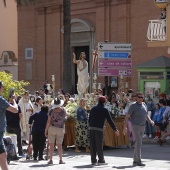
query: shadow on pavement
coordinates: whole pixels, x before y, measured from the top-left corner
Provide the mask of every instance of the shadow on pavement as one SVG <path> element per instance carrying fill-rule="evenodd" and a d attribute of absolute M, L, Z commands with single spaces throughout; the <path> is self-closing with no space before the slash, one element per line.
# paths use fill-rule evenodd
<path fill-rule="evenodd" d="M 122 169 L 126 169 L 131 168 L 129 169 L 134 168 L 136 167 L 132 165 L 131 165 L 127 166 L 114 166 L 111 168 Z"/>
<path fill-rule="evenodd" d="M 89 164 L 91 165 L 87 164 L 89 165 L 83 165 L 77 166 L 73 166 L 73 168 L 81 169 L 86 168 L 94 168 L 94 167 L 99 169 L 100 167 L 100 169 L 105 168 L 110 166 L 104 165 L 93 165 Z"/>

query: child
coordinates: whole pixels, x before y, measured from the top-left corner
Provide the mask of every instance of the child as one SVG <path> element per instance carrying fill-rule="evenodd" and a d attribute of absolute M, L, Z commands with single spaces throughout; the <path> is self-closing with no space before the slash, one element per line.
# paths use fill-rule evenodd
<path fill-rule="evenodd" d="M 153 120 L 155 122 L 156 130 L 156 135 L 154 139 L 159 139 L 161 135 L 161 133 L 160 129 L 158 125 L 157 118 L 159 114 L 159 111 L 160 107 L 158 102 L 155 106 L 155 108 L 156 108 L 154 113 Z"/>

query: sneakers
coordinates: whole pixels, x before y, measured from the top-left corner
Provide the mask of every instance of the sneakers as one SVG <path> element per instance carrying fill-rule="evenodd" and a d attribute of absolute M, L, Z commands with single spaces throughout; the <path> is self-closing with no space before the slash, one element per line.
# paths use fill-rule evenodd
<path fill-rule="evenodd" d="M 145 166 L 145 164 L 141 162 L 138 162 L 136 166 Z"/>
<path fill-rule="evenodd" d="M 154 139 L 156 140 L 159 139 L 158 135 L 157 137 L 156 135 Z"/>
<path fill-rule="evenodd" d="M 105 160 L 98 160 L 98 165 L 106 165 L 108 163 L 105 163 Z"/>
<path fill-rule="evenodd" d="M 149 138 L 152 138 L 152 134 L 149 134 Z"/>
<path fill-rule="evenodd" d="M 144 138 L 148 138 L 148 135 L 144 134 L 143 137 Z"/>
<path fill-rule="evenodd" d="M 21 157 L 25 157 L 25 154 L 23 153 L 18 155 Z"/>
<path fill-rule="evenodd" d="M 48 164 L 53 164 L 53 161 L 51 160 L 49 160 Z"/>
<path fill-rule="evenodd" d="M 133 166 L 144 166 L 146 165 L 141 162 L 142 161 L 139 162 L 133 161 Z"/>
<path fill-rule="evenodd" d="M 41 161 L 45 159 L 43 157 L 38 157 L 40 158 L 37 160 Z"/>
<path fill-rule="evenodd" d="M 137 164 L 137 162 L 135 161 L 133 161 L 133 166 L 136 166 Z"/>
<path fill-rule="evenodd" d="M 166 140 L 170 140 L 170 136 L 168 136 L 167 135 Z"/>
<path fill-rule="evenodd" d="M 61 161 L 60 159 L 59 164 L 65 164 L 65 163 L 62 159 Z"/>
<path fill-rule="evenodd" d="M 24 140 L 22 140 L 22 144 L 23 146 L 27 146 L 29 144 Z"/>

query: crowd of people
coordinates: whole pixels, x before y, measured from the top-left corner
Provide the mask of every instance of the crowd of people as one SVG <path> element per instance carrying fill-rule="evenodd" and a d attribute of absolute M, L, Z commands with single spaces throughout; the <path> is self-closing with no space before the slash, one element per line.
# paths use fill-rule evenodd
<path fill-rule="evenodd" d="M 105 163 L 103 152 L 103 143 L 105 119 L 109 123 L 117 136 L 120 133 L 115 124 L 110 113 L 106 107 L 105 109 L 105 103 L 108 102 L 121 110 L 125 115 L 125 120 L 123 133 L 128 134 L 129 140 L 134 148 L 134 157 L 133 166 L 144 166 L 141 160 L 141 152 L 142 138 L 153 138 L 157 140 L 161 147 L 166 138 L 170 135 L 170 124 L 166 123 L 170 120 L 170 100 L 164 92 L 159 95 L 159 103 L 155 104 L 152 100 L 150 94 L 144 95 L 138 92 L 134 93 L 131 88 L 127 93 L 123 92 L 119 94 L 112 91 L 110 95 L 106 96 L 103 96 L 101 90 L 98 96 L 98 104 L 90 109 L 92 110 L 87 110 L 86 103 L 87 102 L 85 98 L 80 99 L 76 110 L 75 141 L 75 152 L 79 153 L 84 146 L 85 151 L 91 155 L 91 162 L 93 165 L 103 163 Z M 50 158 L 47 164 L 53 164 L 53 153 L 56 144 L 59 157 L 59 164 L 65 164 L 62 158 L 62 147 L 65 131 L 65 121 L 67 120 L 68 116 L 67 112 L 65 108 L 69 101 L 74 101 L 74 97 L 68 93 L 64 93 L 63 89 L 59 89 L 57 97 L 48 105 L 44 102 L 45 97 L 51 92 L 42 88 L 39 93 L 37 90 L 33 96 L 27 91 L 21 96 L 16 97 L 15 95 L 11 96 L 8 102 L 0 95 L 1 119 L 1 140 L 6 129 L 8 133 L 13 133 L 17 135 L 18 156 L 25 156 L 23 150 L 22 146 L 28 144 L 30 132 L 31 128 L 33 151 L 33 160 L 38 161 L 44 160 L 43 153 L 45 147 L 49 148 Z M 8 165 L 4 162 L 6 156 L 3 142 L 0 143 L 0 154 L 4 159 L 0 159 L 0 164 L 2 169 Z M 0 80 L 0 94 L 2 94 L 3 88 L 3 84 Z M 98 154 L 98 162 L 96 157 Z M 4 122 L 6 118 L 7 123 Z"/>

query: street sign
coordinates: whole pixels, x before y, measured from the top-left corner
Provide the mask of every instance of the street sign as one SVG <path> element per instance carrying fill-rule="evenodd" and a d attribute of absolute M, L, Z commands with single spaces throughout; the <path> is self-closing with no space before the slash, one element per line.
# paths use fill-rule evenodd
<path fill-rule="evenodd" d="M 106 68 L 98 68 L 98 76 L 121 76 L 122 75 L 124 77 L 131 77 L 132 75 L 132 70 L 130 69 L 126 69 L 118 68 L 120 69 Z"/>
<path fill-rule="evenodd" d="M 131 59 L 131 52 L 122 52 L 108 51 L 100 51 L 98 55 L 98 58 L 103 58 L 118 59 Z"/>
<path fill-rule="evenodd" d="M 98 50 L 101 51 L 106 51 L 104 50 L 109 51 L 131 51 L 132 49 L 131 48 L 131 44 L 127 43 L 113 43 L 99 42 L 98 45 Z"/>
<path fill-rule="evenodd" d="M 132 60 L 122 60 L 114 59 L 116 60 L 112 59 L 107 59 L 109 60 L 105 59 L 99 59 L 98 62 L 98 67 L 114 67 L 112 68 L 118 67 L 131 68 L 132 66 Z"/>

